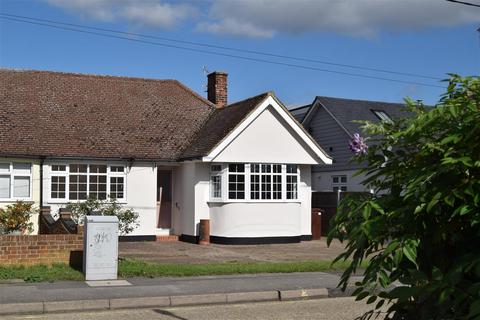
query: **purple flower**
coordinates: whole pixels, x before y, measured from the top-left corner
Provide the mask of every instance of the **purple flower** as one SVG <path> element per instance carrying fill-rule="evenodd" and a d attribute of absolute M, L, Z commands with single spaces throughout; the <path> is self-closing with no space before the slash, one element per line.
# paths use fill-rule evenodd
<path fill-rule="evenodd" d="M 357 156 L 362 154 L 366 154 L 367 152 L 368 147 L 363 138 L 357 133 L 355 133 L 352 138 L 349 142 L 349 147 L 352 152 Z"/>

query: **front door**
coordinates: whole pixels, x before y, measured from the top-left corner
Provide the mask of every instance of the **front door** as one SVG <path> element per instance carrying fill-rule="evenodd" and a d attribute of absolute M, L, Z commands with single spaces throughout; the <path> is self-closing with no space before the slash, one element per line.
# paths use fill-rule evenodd
<path fill-rule="evenodd" d="M 167 229 L 171 228 L 172 201 L 172 170 L 157 170 L 157 201 L 158 219 L 157 228 Z"/>

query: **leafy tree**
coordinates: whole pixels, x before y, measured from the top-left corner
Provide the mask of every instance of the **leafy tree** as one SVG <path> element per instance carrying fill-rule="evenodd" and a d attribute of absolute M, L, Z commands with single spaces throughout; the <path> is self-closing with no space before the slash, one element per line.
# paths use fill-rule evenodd
<path fill-rule="evenodd" d="M 354 294 L 358 300 L 367 299 L 367 303 L 375 303 L 371 311 L 362 317 L 369 318 L 388 306 L 387 319 L 480 319 L 480 78 L 452 75 L 447 90 L 435 108 L 426 108 L 410 100 L 406 100 L 409 110 L 413 115 L 391 122 L 365 123 L 363 127 L 369 137 L 366 141 L 369 147 L 360 148 L 362 140 L 352 141 L 351 149 L 356 152 L 356 161 L 367 162 L 368 166 L 359 172 L 368 174 L 364 183 L 374 188 L 372 195 L 359 194 L 344 199 L 334 220 L 334 226 L 328 237 L 329 244 L 334 237 L 346 242 L 346 250 L 337 259 L 352 259 L 350 266 L 343 274 L 340 285 L 345 289 L 351 276 L 363 260 L 369 261 L 362 281 L 356 283 L 357 288 Z"/>
<path fill-rule="evenodd" d="M 123 208 L 116 199 L 103 200 L 99 200 L 93 197 L 89 197 L 86 201 L 74 203 L 70 202 L 65 206 L 72 214 L 73 220 L 79 224 L 83 224 L 84 218 L 85 216 L 95 214 L 109 216 L 116 216 L 119 220 L 119 234 L 124 235 L 130 233 L 139 225 L 138 220 L 139 215 L 134 210 Z"/>

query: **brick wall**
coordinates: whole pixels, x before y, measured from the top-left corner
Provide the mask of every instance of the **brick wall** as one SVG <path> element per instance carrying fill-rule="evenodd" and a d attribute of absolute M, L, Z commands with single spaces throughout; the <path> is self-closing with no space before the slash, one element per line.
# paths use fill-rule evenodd
<path fill-rule="evenodd" d="M 57 235 L 0 235 L 0 265 L 6 265 L 19 264 L 26 265 L 41 264 L 66 263 L 75 266 L 80 266 L 82 261 L 83 239 L 83 234 L 59 234 Z"/>

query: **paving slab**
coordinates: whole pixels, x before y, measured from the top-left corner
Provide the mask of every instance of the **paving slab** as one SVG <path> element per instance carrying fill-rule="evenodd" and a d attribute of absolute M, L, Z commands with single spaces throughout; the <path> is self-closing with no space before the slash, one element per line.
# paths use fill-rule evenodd
<path fill-rule="evenodd" d="M 43 303 L 39 302 L 35 302 L 33 303 L 14 303 L 0 304 L 0 315 L 19 314 L 23 314 L 23 313 L 27 314 L 36 313 L 43 313 L 44 309 Z"/>
<path fill-rule="evenodd" d="M 110 303 L 108 299 L 94 299 L 90 300 L 85 300 L 63 301 L 52 301 L 44 303 L 44 313 L 58 312 L 79 311 L 95 310 L 108 309 L 110 308 Z"/>
<path fill-rule="evenodd" d="M 218 304 L 223 303 L 227 303 L 227 299 L 226 294 L 222 293 L 217 294 L 208 294 L 192 295 L 174 296 L 170 297 L 171 302 L 171 306 L 178 306 L 195 305 Z"/>
<path fill-rule="evenodd" d="M 170 297 L 162 296 L 164 297 L 151 297 L 129 298 L 119 298 L 110 300 L 110 308 L 113 309 L 134 308 L 155 307 L 169 307 L 171 303 L 170 302 Z"/>

